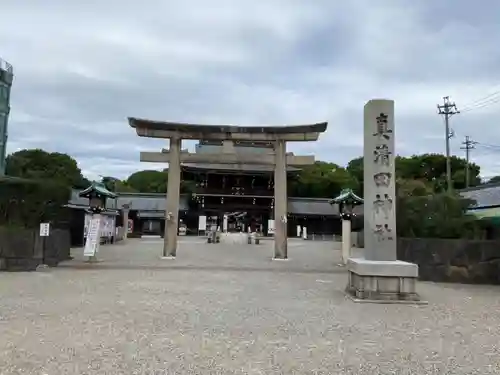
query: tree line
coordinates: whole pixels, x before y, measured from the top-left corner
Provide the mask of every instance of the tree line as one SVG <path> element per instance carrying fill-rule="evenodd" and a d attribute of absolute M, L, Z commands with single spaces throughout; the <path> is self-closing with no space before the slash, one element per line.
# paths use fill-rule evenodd
<path fill-rule="evenodd" d="M 396 157 L 397 225 L 398 235 L 408 237 L 434 237 L 447 238 L 470 237 L 477 238 L 484 232 L 476 220 L 465 213 L 472 202 L 462 199 L 457 193 L 446 193 L 446 158 L 439 154 L 424 154 L 407 157 Z M 363 196 L 363 157 L 352 159 L 345 168 L 334 163 L 319 161 L 312 165 L 304 167 L 289 178 L 288 196 L 334 198 L 345 188 L 352 188 L 358 195 Z M 61 186 L 83 189 L 90 185 L 90 181 L 84 176 L 75 159 L 66 154 L 49 152 L 39 149 L 31 149 L 18 151 L 8 156 L 6 162 L 6 172 L 8 176 L 32 180 L 46 180 Z M 121 179 L 110 176 L 103 177 L 102 181 L 109 190 L 117 192 L 167 193 L 168 170 L 142 170 L 132 174 L 125 179 Z M 465 187 L 466 160 L 452 156 L 451 163 L 452 167 L 454 188 L 458 190 Z M 469 169 L 471 187 L 481 184 L 479 165 L 471 163 Z M 181 183 L 181 193 L 192 193 L 193 181 L 183 181 Z M 498 182 L 500 177 L 493 177 L 490 182 Z"/>
<path fill-rule="evenodd" d="M 338 195 L 343 188 L 351 188 L 359 195 L 363 195 L 363 157 L 352 159 L 345 168 L 334 163 L 319 161 L 312 165 L 306 166 L 290 177 L 289 190 L 289 196 L 308 197 L 318 197 L 329 198 Z M 65 185 L 81 189 L 86 188 L 91 183 L 82 173 L 75 159 L 65 153 L 49 152 L 39 149 L 27 149 L 8 155 L 6 162 L 6 172 L 9 176 L 33 179 L 47 179 L 59 182 Z M 443 192 L 446 188 L 446 159 L 444 155 L 438 154 L 424 154 L 407 157 L 397 156 L 396 161 L 396 174 L 399 187 L 408 193 L 408 189 L 416 190 L 417 195 Z M 166 193 L 168 177 L 168 169 L 162 171 L 154 170 L 143 170 L 133 173 L 125 179 L 120 179 L 113 176 L 104 176 L 102 181 L 108 189 L 117 192 Z M 455 190 L 465 188 L 466 160 L 453 156 L 451 162 L 453 174 L 452 178 Z M 469 166 L 470 186 L 475 186 L 481 184 L 480 173 L 480 167 L 472 162 Z M 182 190 L 189 190 L 189 181 L 183 181 Z M 500 176 L 491 178 L 491 183 L 500 181 Z"/>

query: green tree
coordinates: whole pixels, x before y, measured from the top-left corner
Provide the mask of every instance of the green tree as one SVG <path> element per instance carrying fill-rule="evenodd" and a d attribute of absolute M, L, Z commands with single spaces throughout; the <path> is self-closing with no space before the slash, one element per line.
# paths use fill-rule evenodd
<path fill-rule="evenodd" d="M 404 237 L 437 238 L 473 238 L 478 236 L 480 228 L 476 220 L 465 212 L 473 202 L 462 198 L 456 193 L 443 193 L 421 196 L 399 196 L 397 203 L 397 227 L 398 235 Z"/>
<path fill-rule="evenodd" d="M 354 191 L 357 195 L 361 196 L 363 195 L 364 175 L 364 170 L 363 165 L 364 159 L 363 157 L 359 157 L 351 160 L 348 164 L 345 170 L 355 179 L 356 183 L 356 187 Z"/>
<path fill-rule="evenodd" d="M 427 196 L 433 194 L 433 189 L 431 184 L 424 180 L 408 180 L 398 179 L 396 183 L 396 193 L 398 197 L 410 197 Z"/>
<path fill-rule="evenodd" d="M 25 149 L 14 153 L 7 156 L 6 163 L 6 174 L 9 176 L 28 179 L 49 180 L 68 186 L 76 188 L 86 188 L 91 184 L 83 175 L 75 159 L 66 154 L 54 152 L 50 153 L 40 149 Z"/>
<path fill-rule="evenodd" d="M 126 181 L 121 181 L 120 179 L 110 176 L 105 176 L 104 178 L 103 176 L 101 181 L 108 190 L 111 191 L 119 193 L 132 192 L 136 192 L 136 190 L 129 186 Z"/>
<path fill-rule="evenodd" d="M 446 191 L 446 157 L 441 154 L 423 154 L 421 155 L 415 155 L 408 158 L 400 158 L 396 162 L 397 173 L 398 177 L 405 179 L 422 179 L 427 181 L 432 184 L 435 191 Z M 455 189 L 461 189 L 465 187 L 466 183 L 466 160 L 455 156 L 450 157 L 453 184 Z M 479 176 L 480 171 L 480 167 L 473 163 L 469 163 L 469 168 L 470 186 L 475 186 L 481 183 Z"/>
<path fill-rule="evenodd" d="M 145 193 L 166 193 L 167 189 L 168 173 L 167 171 L 146 170 L 136 172 L 129 176 L 126 181 L 126 185 L 131 188 L 138 192 Z"/>
<path fill-rule="evenodd" d="M 421 155 L 414 155 L 410 157 L 405 157 L 397 156 L 395 161 L 396 175 L 398 179 L 409 180 L 420 180 L 432 187 L 433 191 L 438 192 L 446 191 L 446 156 L 439 154 L 423 154 Z M 452 155 L 451 160 L 452 177 L 455 189 L 461 189 L 465 187 L 466 183 L 466 160 Z M 353 159 L 349 162 L 346 169 L 359 183 L 359 189 L 357 193 L 362 194 L 363 184 L 363 157 Z M 481 183 L 480 176 L 480 167 L 473 163 L 469 163 L 469 168 L 470 186 L 475 186 Z"/>
<path fill-rule="evenodd" d="M 357 188 L 357 181 L 344 169 L 336 164 L 319 161 L 314 164 L 309 166 L 305 166 L 295 177 L 290 184 L 289 191 L 289 195 L 293 196 L 308 197 L 333 197 L 338 195 L 343 188 Z"/>

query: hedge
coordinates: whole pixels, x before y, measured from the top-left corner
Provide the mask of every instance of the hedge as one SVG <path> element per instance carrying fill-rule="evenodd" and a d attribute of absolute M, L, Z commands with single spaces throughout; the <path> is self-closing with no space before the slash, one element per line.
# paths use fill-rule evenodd
<path fill-rule="evenodd" d="M 65 208 L 71 196 L 71 188 L 51 181 L 41 180 L 32 180 L 9 177 L 0 177 L 0 226 L 11 226 L 29 228 L 37 228 L 41 222 L 50 222 L 54 225 L 64 222 L 68 220 L 68 209 Z"/>

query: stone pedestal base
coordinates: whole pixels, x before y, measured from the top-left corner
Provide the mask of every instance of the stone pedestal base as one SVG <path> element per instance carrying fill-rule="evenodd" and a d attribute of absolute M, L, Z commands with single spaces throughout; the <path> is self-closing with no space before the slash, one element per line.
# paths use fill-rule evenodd
<path fill-rule="evenodd" d="M 357 302 L 399 303 L 418 303 L 420 298 L 416 291 L 416 285 L 418 277 L 418 267 L 416 264 L 400 261 L 373 261 L 360 258 L 350 258 L 347 263 L 348 277 L 348 283 L 345 291 Z"/>

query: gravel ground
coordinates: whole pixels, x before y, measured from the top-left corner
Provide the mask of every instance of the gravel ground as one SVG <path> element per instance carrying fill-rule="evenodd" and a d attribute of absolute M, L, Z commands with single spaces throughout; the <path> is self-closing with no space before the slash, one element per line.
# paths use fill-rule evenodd
<path fill-rule="evenodd" d="M 426 306 L 358 304 L 352 302 L 343 295 L 347 274 L 337 264 L 340 256 L 338 245 L 331 242 L 290 241 L 288 261 L 271 261 L 272 245 L 270 241 L 260 246 L 207 245 L 197 238 L 182 238 L 176 260 L 160 260 L 161 241 L 156 239 L 129 240 L 127 244 L 101 247 L 99 264 L 90 265 L 81 261 L 82 248 L 75 251 L 75 259 L 47 272 L 0 274 L 0 374 L 354 374 L 500 374 L 500 287 L 419 283 L 419 292 L 430 304 Z"/>

